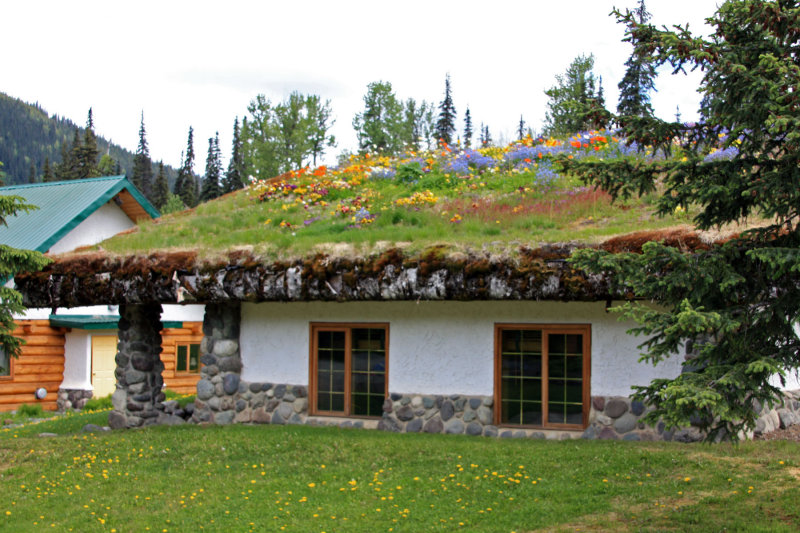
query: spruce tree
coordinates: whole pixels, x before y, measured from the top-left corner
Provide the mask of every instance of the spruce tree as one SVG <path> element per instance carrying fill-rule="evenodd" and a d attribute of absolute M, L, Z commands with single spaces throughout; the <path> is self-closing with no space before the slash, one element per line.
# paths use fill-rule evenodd
<path fill-rule="evenodd" d="M 156 178 L 153 189 L 153 194 L 152 203 L 160 210 L 166 205 L 170 194 L 168 181 L 163 162 L 160 160 Z"/>
<path fill-rule="evenodd" d="M 43 166 L 42 183 L 52 182 L 57 180 L 52 170 L 49 158 L 49 155 L 45 159 L 44 168 Z"/>
<path fill-rule="evenodd" d="M 468 106 L 465 111 L 464 128 L 464 144 L 465 148 L 470 148 L 472 143 L 473 129 L 471 116 L 470 111 Z"/>
<path fill-rule="evenodd" d="M 174 184 L 173 193 L 180 197 L 184 204 L 188 207 L 192 207 L 195 205 L 197 196 L 195 192 L 196 188 L 194 169 L 194 158 L 195 156 L 193 144 L 193 129 L 190 125 L 188 136 L 187 147 L 181 168 L 179 169 L 177 178 Z"/>
<path fill-rule="evenodd" d="M 800 86 L 796 36 L 800 30 L 800 12 L 793 1 L 746 0 L 722 3 L 708 24 L 715 29 L 710 39 L 694 35 L 685 27 L 661 28 L 641 23 L 639 13 L 614 13 L 628 28 L 626 36 L 636 44 L 635 54 L 645 67 L 669 64 L 675 73 L 696 69 L 702 72 L 700 118 L 696 123 L 669 122 L 650 116 L 635 117 L 624 125 L 621 136 L 674 157 L 647 159 L 586 160 L 558 158 L 559 171 L 576 176 L 618 198 L 654 194 L 656 212 L 664 216 L 691 205 L 694 227 L 703 231 L 759 219 L 752 228 L 718 243 L 688 247 L 646 242 L 639 253 L 612 253 L 585 248 L 573 254 L 572 265 L 588 273 L 608 275 L 610 292 L 630 299 L 620 308 L 624 316 L 639 322 L 632 332 L 643 337 L 641 361 L 654 364 L 676 357 L 682 371 L 675 378 L 660 378 L 636 389 L 635 398 L 648 406 L 648 423 L 664 423 L 667 429 L 693 426 L 707 431 L 708 438 L 736 438 L 754 427 L 763 406 L 777 406 L 784 400 L 779 384 L 800 369 L 800 339 L 795 331 L 800 318 L 800 223 L 798 173 L 800 154 L 800 109 L 794 89 Z M 717 148 L 728 157 L 706 157 Z"/>
<path fill-rule="evenodd" d="M 483 136 L 483 140 L 482 142 L 483 146 L 491 146 L 492 142 L 492 138 L 489 129 L 488 125 L 487 124 L 484 128 Z"/>
<path fill-rule="evenodd" d="M 36 170 L 35 165 L 32 161 L 29 168 L 28 183 L 32 184 L 36 182 Z"/>
<path fill-rule="evenodd" d="M 148 145 L 147 145 L 144 121 L 142 111 L 139 133 L 139 142 L 134 159 L 132 177 L 132 181 L 135 187 L 150 200 L 152 200 L 152 189 L 153 183 L 152 162 L 150 158 Z"/>
<path fill-rule="evenodd" d="M 221 163 L 218 134 L 214 137 L 208 139 L 209 143 L 204 178 L 202 182 L 202 189 L 200 195 L 200 201 L 205 202 L 217 198 L 221 195 L 221 187 L 220 183 L 221 171 Z"/>
<path fill-rule="evenodd" d="M 234 124 L 231 156 L 229 162 L 228 168 L 223 181 L 223 193 L 228 193 L 240 189 L 244 187 L 244 165 L 242 145 L 238 117 L 236 117 Z"/>
<path fill-rule="evenodd" d="M 517 135 L 518 133 L 518 140 L 522 140 L 525 136 L 525 123 L 522 115 L 521 114 L 520 119 L 518 126 Z"/>
<path fill-rule="evenodd" d="M 88 112 L 87 122 L 82 144 L 78 147 L 76 155 L 77 165 L 77 179 L 99 177 L 101 174 L 98 167 L 98 157 L 99 153 L 98 149 L 96 136 L 94 130 L 92 108 L 90 108 Z"/>
<path fill-rule="evenodd" d="M 61 145 L 61 162 L 56 167 L 55 171 L 56 181 L 71 180 L 76 179 L 80 176 L 78 160 L 82 145 L 79 130 L 75 128 L 72 143 L 69 147 L 65 144 Z"/>
<path fill-rule="evenodd" d="M 439 142 L 443 142 L 449 145 L 453 140 L 455 132 L 456 110 L 452 100 L 450 76 L 448 72 L 445 82 L 445 96 L 439 106 L 439 116 L 436 125 L 436 131 Z"/>
<path fill-rule="evenodd" d="M 657 74 L 654 64 L 647 61 L 646 57 L 637 55 L 636 49 L 637 45 L 636 34 L 632 32 L 626 39 L 633 45 L 634 49 L 626 63 L 626 72 L 618 86 L 620 91 L 617 109 L 620 125 L 625 125 L 629 117 L 653 117 L 653 111 L 650 101 L 649 91 L 654 90 L 654 81 Z M 640 0 L 637 8 L 630 12 L 631 18 L 636 26 L 645 26 L 651 17 L 645 6 L 644 0 Z"/>

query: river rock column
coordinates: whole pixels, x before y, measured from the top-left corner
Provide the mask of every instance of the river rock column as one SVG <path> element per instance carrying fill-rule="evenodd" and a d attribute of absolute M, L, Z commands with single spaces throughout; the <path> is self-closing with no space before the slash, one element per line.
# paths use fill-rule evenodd
<path fill-rule="evenodd" d="M 162 308 L 160 304 L 120 304 L 119 309 L 120 318 L 118 329 L 118 351 L 116 357 L 116 390 L 112 397 L 113 409 L 109 416 L 109 426 L 114 429 L 138 427 L 157 423 L 159 416 L 163 411 L 164 394 L 162 373 L 164 366 L 160 358 L 161 349 L 161 314 Z"/>
<path fill-rule="evenodd" d="M 201 379 L 197 385 L 197 398 L 193 415 L 193 421 L 200 423 L 231 424 L 236 416 L 236 402 L 241 388 L 246 389 L 245 384 L 240 381 L 242 365 L 239 342 L 241 307 L 239 302 L 229 303 L 206 304 L 203 328 L 204 337 L 201 346 Z"/>

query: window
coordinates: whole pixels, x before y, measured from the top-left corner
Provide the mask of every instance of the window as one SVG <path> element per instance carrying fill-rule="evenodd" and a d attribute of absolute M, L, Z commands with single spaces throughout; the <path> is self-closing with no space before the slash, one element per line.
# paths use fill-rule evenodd
<path fill-rule="evenodd" d="M 176 364 L 175 371 L 178 373 L 195 373 L 199 372 L 199 360 L 200 344 L 196 343 L 186 343 L 182 344 L 176 344 Z"/>
<path fill-rule="evenodd" d="M 495 418 L 501 425 L 564 428 L 583 428 L 588 423 L 590 370 L 590 325 L 497 325 L 495 334 Z"/>
<path fill-rule="evenodd" d="M 0 379 L 12 377 L 11 368 L 11 359 L 3 348 L 0 347 Z"/>
<path fill-rule="evenodd" d="M 380 324 L 346 325 L 332 324 L 311 324 L 311 356 L 310 373 L 312 413 L 345 416 L 381 417 L 384 400 L 387 395 L 388 325 Z"/>

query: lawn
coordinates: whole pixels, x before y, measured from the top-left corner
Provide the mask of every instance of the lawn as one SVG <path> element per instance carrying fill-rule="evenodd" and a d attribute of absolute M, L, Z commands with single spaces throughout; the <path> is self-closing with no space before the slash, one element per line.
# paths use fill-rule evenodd
<path fill-rule="evenodd" d="M 335 167 L 303 168 L 278 177 L 261 177 L 246 189 L 142 225 L 137 231 L 113 238 L 101 244 L 104 250 L 121 254 L 173 248 L 190 248 L 209 255 L 242 246 L 267 259 L 304 257 L 319 252 L 342 256 L 366 256 L 391 246 L 402 246 L 412 253 L 443 243 L 456 251 L 510 252 L 542 242 L 597 242 L 613 235 L 689 223 L 693 212 L 692 205 L 662 217 L 654 216 L 656 193 L 613 203 L 610 196 L 557 171 L 559 158 L 624 159 L 641 164 L 653 164 L 663 157 L 643 148 L 640 152 L 609 132 L 586 132 L 567 139 L 526 138 L 503 147 L 491 147 L 474 150 L 445 146 L 434 152 L 412 153 L 387 158 L 368 154 L 352 156 Z"/>
<path fill-rule="evenodd" d="M 80 433 L 84 423 L 103 424 L 108 412 L 74 415 L 0 431 L 0 531 L 304 531 L 464 531 L 601 530 L 796 531 L 800 526 L 800 512 L 795 504 L 800 498 L 800 448 L 790 442 L 748 442 L 739 444 L 699 445 L 594 441 L 546 441 L 417 434 L 391 434 L 377 431 L 298 426 L 160 427 L 104 433 Z M 45 431 L 59 436 L 38 437 Z"/>

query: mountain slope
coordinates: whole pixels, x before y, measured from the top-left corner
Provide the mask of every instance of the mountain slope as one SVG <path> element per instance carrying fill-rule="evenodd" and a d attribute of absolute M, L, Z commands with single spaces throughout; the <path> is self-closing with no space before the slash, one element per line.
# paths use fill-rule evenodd
<path fill-rule="evenodd" d="M 32 163 L 37 177 L 41 176 L 46 157 L 49 157 L 51 166 L 61 161 L 61 145 L 70 146 L 73 138 L 75 129 L 78 128 L 82 138 L 84 129 L 67 119 L 55 115 L 51 116 L 38 104 L 29 104 L 0 92 L 0 160 L 3 164 L 2 170 L 6 174 L 5 181 L 7 185 L 27 183 Z M 97 141 L 100 154 L 108 153 L 121 165 L 122 173 L 130 174 L 133 168 L 134 153 L 108 141 L 98 134 Z M 174 181 L 176 171 L 171 167 L 165 166 L 170 184 Z M 153 173 L 157 174 L 158 168 L 154 163 Z"/>

